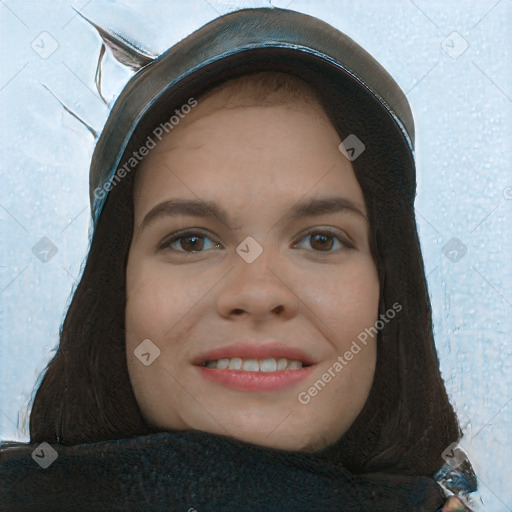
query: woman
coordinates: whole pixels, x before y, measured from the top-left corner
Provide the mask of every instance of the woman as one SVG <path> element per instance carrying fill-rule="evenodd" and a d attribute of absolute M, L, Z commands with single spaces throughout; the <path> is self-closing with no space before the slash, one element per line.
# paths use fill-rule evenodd
<path fill-rule="evenodd" d="M 477 510 L 476 481 L 470 464 L 456 444 L 462 434 L 442 381 L 432 333 L 430 304 L 414 216 L 415 179 L 413 119 L 405 96 L 385 70 L 351 39 L 320 20 L 287 9 L 244 9 L 219 18 L 201 28 L 137 72 L 117 99 L 96 147 L 89 175 L 93 229 L 87 262 L 62 327 L 59 350 L 47 368 L 35 398 L 30 418 L 31 444 L 4 443 L 1 456 L 2 502 L 5 510 L 113 509 L 132 510 Z"/>

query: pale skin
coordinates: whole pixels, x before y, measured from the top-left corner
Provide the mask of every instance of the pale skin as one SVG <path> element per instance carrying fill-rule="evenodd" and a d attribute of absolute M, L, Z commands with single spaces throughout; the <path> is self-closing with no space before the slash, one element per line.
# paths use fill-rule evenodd
<path fill-rule="evenodd" d="M 201 430 L 268 447 L 312 452 L 335 442 L 353 423 L 369 395 L 376 364 L 376 339 L 369 338 L 367 345 L 305 406 L 297 398 L 325 373 L 366 327 L 373 326 L 378 318 L 379 283 L 369 244 L 369 225 L 363 195 L 349 160 L 339 150 L 340 138 L 318 105 L 243 106 L 226 110 L 227 93 L 219 92 L 201 102 L 146 156 L 138 169 L 134 192 L 134 232 L 127 265 L 126 346 L 129 375 L 140 410 L 149 423 L 163 430 Z M 309 378 L 288 389 L 273 391 L 240 391 L 204 379 L 190 361 L 205 351 L 250 339 L 278 339 L 288 346 L 300 348 L 317 362 Z M 231 224 L 227 225 L 214 217 L 160 216 L 144 227 L 143 219 L 159 203 L 176 198 L 213 201 L 226 210 Z M 286 221 L 285 214 L 299 201 L 325 197 L 340 197 L 350 201 L 360 212 L 349 209 Z M 149 366 L 142 365 L 133 352 L 144 339 L 149 339 L 161 350 L 160 356 Z M 235 250 L 247 236 L 253 237 L 264 250 L 256 260 L 248 264 Z M 194 232 L 159 249 L 159 244 L 172 234 L 186 228 Z M 313 240 L 318 232 L 328 238 Z"/>

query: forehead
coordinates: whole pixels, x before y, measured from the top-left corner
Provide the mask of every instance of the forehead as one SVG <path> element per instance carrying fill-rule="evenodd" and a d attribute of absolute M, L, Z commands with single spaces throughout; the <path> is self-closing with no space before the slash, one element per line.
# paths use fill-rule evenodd
<path fill-rule="evenodd" d="M 288 102 L 272 106 L 245 105 L 225 103 L 229 99 L 224 91 L 199 103 L 195 110 L 183 118 L 156 146 L 140 164 L 137 174 L 134 199 L 136 214 L 146 211 L 155 204 L 172 196 L 223 198 L 237 207 L 258 206 L 263 198 L 271 204 L 296 201 L 301 195 L 337 191 L 364 207 L 364 200 L 350 162 L 339 150 L 340 138 L 320 106 L 314 103 Z"/>

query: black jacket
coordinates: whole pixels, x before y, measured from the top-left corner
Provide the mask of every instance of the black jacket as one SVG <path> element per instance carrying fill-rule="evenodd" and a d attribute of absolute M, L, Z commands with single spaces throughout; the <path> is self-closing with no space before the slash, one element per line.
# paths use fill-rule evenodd
<path fill-rule="evenodd" d="M 441 510 L 446 498 L 441 486 L 433 478 L 380 474 L 353 475 L 341 465 L 324 461 L 312 454 L 279 450 L 257 446 L 219 435 L 196 431 L 165 432 L 132 438 L 69 446 L 43 443 L 28 444 L 8 442 L 0 445 L 0 511 L 32 511 L 157 511 L 204 512 L 208 511 L 267 512 L 283 511 L 298 512 L 325 511 L 436 512 Z"/>

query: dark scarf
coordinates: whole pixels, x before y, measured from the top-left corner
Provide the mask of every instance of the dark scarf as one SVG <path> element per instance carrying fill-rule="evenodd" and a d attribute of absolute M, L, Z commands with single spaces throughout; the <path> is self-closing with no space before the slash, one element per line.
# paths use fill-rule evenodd
<path fill-rule="evenodd" d="M 68 446 L 58 444 L 48 445 L 3 442 L 0 463 L 0 511 L 32 511 L 157 511 L 204 512 L 210 511 L 263 512 L 319 512 L 323 511 L 436 512 L 442 507 L 444 500 L 442 489 L 432 478 L 382 474 L 354 475 L 340 465 L 310 454 L 265 448 L 222 436 L 198 431 L 156 433 L 139 437 Z M 41 465 L 50 460 L 52 448 L 57 452 L 57 457 L 45 470 Z"/>

